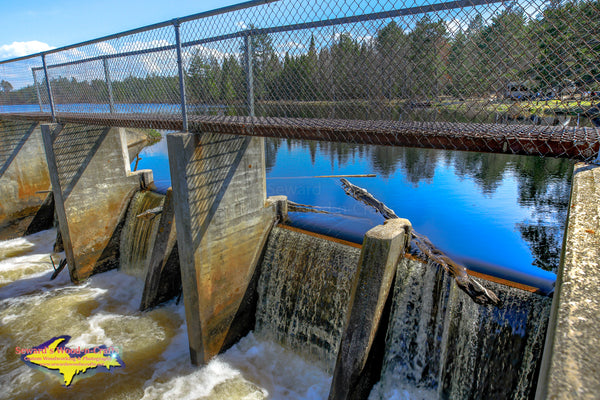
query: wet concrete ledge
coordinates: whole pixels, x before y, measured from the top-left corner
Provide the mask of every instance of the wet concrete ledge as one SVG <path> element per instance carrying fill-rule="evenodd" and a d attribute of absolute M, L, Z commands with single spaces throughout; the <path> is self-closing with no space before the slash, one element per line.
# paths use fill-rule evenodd
<path fill-rule="evenodd" d="M 597 399 L 600 392 L 600 165 L 578 163 L 575 167 L 567 228 L 563 250 L 563 258 L 557 279 L 542 368 L 536 399 Z"/>

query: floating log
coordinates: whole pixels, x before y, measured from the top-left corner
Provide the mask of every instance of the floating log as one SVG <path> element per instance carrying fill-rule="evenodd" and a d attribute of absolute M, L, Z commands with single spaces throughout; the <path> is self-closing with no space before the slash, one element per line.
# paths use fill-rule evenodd
<path fill-rule="evenodd" d="M 154 218 L 158 215 L 162 213 L 164 207 L 160 206 L 148 210 L 136 216 L 136 218 L 140 218 L 150 220 Z"/>
<path fill-rule="evenodd" d="M 377 177 L 377 175 L 375 174 L 350 174 L 346 175 L 331 175 L 309 176 L 304 176 L 282 177 L 270 177 L 266 179 L 297 179 L 320 178 L 368 178 Z"/>
<path fill-rule="evenodd" d="M 454 261 L 444 253 L 433 245 L 427 237 L 412 230 L 412 239 L 411 243 L 416 247 L 427 260 L 434 262 L 442 266 L 455 280 L 458 286 L 478 304 L 486 305 L 491 304 L 496 306 L 500 306 L 500 300 L 492 291 L 485 288 L 469 276 L 466 268 L 462 265 Z M 378 200 L 365 189 L 359 187 L 342 178 L 341 180 L 345 193 L 371 207 L 378 211 L 386 219 L 400 218 L 394 212 L 382 202 Z"/>
<path fill-rule="evenodd" d="M 305 212 L 316 213 L 331 214 L 330 212 L 318 209 L 316 206 L 301 204 L 293 202 L 294 201 L 287 201 L 288 205 L 288 211 L 297 212 Z"/>

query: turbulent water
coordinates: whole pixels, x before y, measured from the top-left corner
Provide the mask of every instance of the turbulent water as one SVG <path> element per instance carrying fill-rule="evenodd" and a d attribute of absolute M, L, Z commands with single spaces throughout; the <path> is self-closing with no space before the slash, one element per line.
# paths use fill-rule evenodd
<path fill-rule="evenodd" d="M 98 399 L 327 399 L 334 366 L 347 312 L 351 286 L 361 250 L 355 247 L 278 227 L 274 228 L 269 238 L 261 266 L 255 331 L 199 369 L 190 364 L 184 308 L 173 301 L 147 312 L 138 311 L 144 272 L 140 267 L 151 241 L 146 231 L 154 230 L 153 226 L 135 218 L 137 214 L 160 203 L 162 198 L 140 193 L 134 200 L 124 230 L 138 239 L 124 237 L 121 245 L 124 268 L 96 275 L 80 286 L 72 285 L 65 270 L 52 282 L 51 255 L 56 262 L 65 254 L 52 254 L 56 232 L 52 230 L 0 243 L 0 399 L 75 399 L 91 397 Z M 500 308 L 478 306 L 462 293 L 441 268 L 404 258 L 398 265 L 381 380 L 372 391 L 370 399 L 422 399 L 529 398 L 534 390 L 550 305 L 549 298 L 487 282 L 481 282 L 497 293 L 504 305 Z M 119 348 L 125 366 L 110 373 L 85 374 L 77 377 L 70 387 L 63 387 L 60 374 L 29 368 L 16 353 L 16 347 L 31 348 L 60 335 L 72 336 L 68 346 L 86 348 L 103 345 Z"/>
<path fill-rule="evenodd" d="M 541 357 L 551 302 L 549 298 L 485 281 L 479 281 L 497 294 L 503 304 L 500 308 L 477 305 L 455 285 L 442 268 L 405 258 L 398 267 L 392 310 L 386 343 L 386 352 L 381 380 L 371 394 L 370 399 L 474 399 L 479 398 L 502 399 L 528 399 L 535 393 L 536 375 Z"/>
<path fill-rule="evenodd" d="M 141 279 L 114 270 L 94 276 L 84 284 L 73 287 L 65 270 L 53 281 L 49 280 L 52 270 L 50 259 L 56 232 L 51 230 L 24 238 L 0 242 L 0 381 L 2 399 L 77 399 L 84 398 L 107 399 L 321 399 L 327 396 L 330 379 L 323 371 L 275 343 L 249 335 L 229 350 L 201 368 L 191 367 L 189 360 L 188 345 L 183 306 L 172 303 L 145 313 L 138 312 L 139 298 L 143 284 Z M 33 347 L 59 335 L 71 335 L 68 347 L 104 345 L 120 347 L 125 367 L 110 373 L 85 374 L 76 378 L 70 387 L 64 387 L 59 375 L 30 368 L 23 363 L 15 351 L 16 347 Z M 61 255 L 54 254 L 57 261 Z"/>

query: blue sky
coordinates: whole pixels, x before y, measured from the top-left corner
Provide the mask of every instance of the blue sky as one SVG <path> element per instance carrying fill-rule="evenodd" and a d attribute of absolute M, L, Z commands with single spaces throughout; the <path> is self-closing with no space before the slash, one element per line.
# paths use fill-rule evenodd
<path fill-rule="evenodd" d="M 100 0 L 0 0 L 0 9 L 2 16 L 0 26 L 0 60 L 7 59 L 72 44 L 179 17 L 243 2 L 242 0 Z"/>

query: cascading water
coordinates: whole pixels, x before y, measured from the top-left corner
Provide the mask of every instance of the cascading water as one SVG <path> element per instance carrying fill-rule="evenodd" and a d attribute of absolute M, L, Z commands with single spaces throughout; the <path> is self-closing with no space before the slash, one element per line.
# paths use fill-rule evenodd
<path fill-rule="evenodd" d="M 360 253 L 359 249 L 350 246 L 286 229 L 275 227 L 270 235 L 262 265 L 258 288 L 259 296 L 256 319 L 256 333 L 260 337 L 280 343 L 331 373 L 333 370 L 348 308 L 351 285 L 357 266 Z"/>
<path fill-rule="evenodd" d="M 549 314 L 551 299 L 535 294 L 486 281 L 478 281 L 485 287 L 494 291 L 503 303 L 500 308 L 478 305 L 459 289 L 443 268 L 406 258 L 399 263 L 390 320 L 386 342 L 386 350 L 381 379 L 370 395 L 370 399 L 434 399 L 443 398 L 464 399 L 485 398 L 524 399 L 533 397 Z"/>
<path fill-rule="evenodd" d="M 145 312 L 139 312 L 139 298 L 144 282 L 138 278 L 114 270 L 92 276 L 85 284 L 73 286 L 65 270 L 50 282 L 53 270 L 50 255 L 56 260 L 65 255 L 52 253 L 56 230 L 48 230 L 28 237 L 0 242 L 0 371 L 0 399 L 21 400 L 36 398 L 65 400 L 86 398 L 118 400 L 134 399 L 153 400 L 175 399 L 180 400 L 238 400 L 247 399 L 314 400 L 326 398 L 329 382 L 326 374 L 300 357 L 272 342 L 261 340 L 251 334 L 201 368 L 191 365 L 183 304 L 176 305 L 174 300 Z M 28 367 L 16 352 L 16 347 L 24 348 L 38 345 L 57 335 L 73 336 L 68 346 L 75 348 L 101 345 L 116 346 L 121 349 L 125 367 L 110 373 L 87 373 L 79 375 L 70 387 L 64 387 L 60 375 Z"/>
<path fill-rule="evenodd" d="M 146 275 L 146 262 L 151 252 L 158 228 L 158 217 L 150 218 L 137 218 L 137 216 L 150 209 L 162 206 L 166 196 L 149 191 L 141 191 L 136 193 L 131 201 L 121 235 L 120 252 L 120 270 L 128 274 L 144 279 Z"/>

